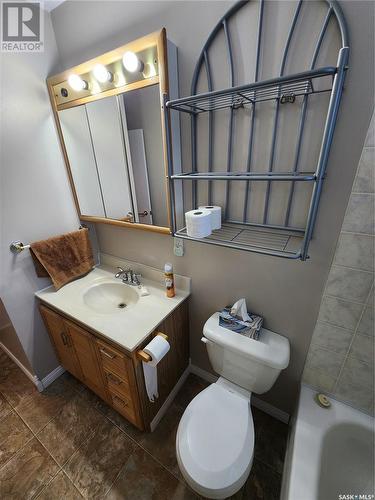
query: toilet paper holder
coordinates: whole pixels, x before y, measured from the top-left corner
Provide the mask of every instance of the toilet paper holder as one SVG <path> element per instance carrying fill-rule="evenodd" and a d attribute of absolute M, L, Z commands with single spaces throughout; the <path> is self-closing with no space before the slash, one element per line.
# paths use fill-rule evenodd
<path fill-rule="evenodd" d="M 151 356 L 142 350 L 137 351 L 137 355 L 138 359 L 146 363 L 151 361 L 152 360 Z M 154 336 L 160 335 L 161 336 L 166 340 L 168 340 L 168 336 L 165 334 L 161 332 L 156 332 L 156 333 Z"/>

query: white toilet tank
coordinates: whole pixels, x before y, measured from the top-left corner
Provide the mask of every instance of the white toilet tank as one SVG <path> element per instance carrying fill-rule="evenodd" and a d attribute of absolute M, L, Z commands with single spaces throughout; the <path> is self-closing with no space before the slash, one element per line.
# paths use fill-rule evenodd
<path fill-rule="evenodd" d="M 254 393 L 261 394 L 269 390 L 276 380 L 281 371 L 289 365 L 290 348 L 288 339 L 267 329 L 262 328 L 258 341 L 219 326 L 219 313 L 214 313 L 207 321 L 204 326 L 203 331 L 210 361 L 214 370 L 224 378 Z"/>

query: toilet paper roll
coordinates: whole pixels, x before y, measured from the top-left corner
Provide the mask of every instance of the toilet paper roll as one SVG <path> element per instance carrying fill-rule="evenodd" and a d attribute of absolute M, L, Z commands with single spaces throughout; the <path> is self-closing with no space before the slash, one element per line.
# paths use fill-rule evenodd
<path fill-rule="evenodd" d="M 147 363 L 150 366 L 156 366 L 167 353 L 170 349 L 170 344 L 165 338 L 160 335 L 156 335 L 151 342 L 144 347 L 143 350 L 145 353 L 149 354 L 152 360 Z"/>
<path fill-rule="evenodd" d="M 196 210 L 192 210 L 185 213 L 186 227 L 188 236 L 196 238 L 203 238 L 210 235 L 212 231 L 211 224 L 211 220 L 212 216 L 210 210 L 201 209 Z"/>
<path fill-rule="evenodd" d="M 142 362 L 143 368 L 146 391 L 150 401 L 153 402 L 159 397 L 158 389 L 157 372 L 157 365 L 170 349 L 170 345 L 166 339 L 159 335 L 158 335 L 142 350 L 151 356 L 151 361 L 147 362 Z"/>
<path fill-rule="evenodd" d="M 212 230 L 216 230 L 221 228 L 221 220 L 222 216 L 221 214 L 222 210 L 220 206 L 201 206 L 200 205 L 199 210 L 206 209 L 204 210 L 209 210 L 211 213 L 211 226 Z"/>

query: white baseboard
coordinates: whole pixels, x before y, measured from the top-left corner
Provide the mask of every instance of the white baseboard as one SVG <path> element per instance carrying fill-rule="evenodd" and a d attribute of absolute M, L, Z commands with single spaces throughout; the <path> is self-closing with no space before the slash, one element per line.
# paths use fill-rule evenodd
<path fill-rule="evenodd" d="M 42 382 L 43 388 L 46 388 L 66 371 L 60 364 L 58 367 L 57 367 L 51 372 L 44 377 L 41 382 Z"/>
<path fill-rule="evenodd" d="M 190 372 L 190 366 L 188 366 L 181 376 L 180 378 L 166 399 L 161 407 L 158 412 L 153 419 L 150 424 L 151 431 L 155 431 L 154 430 L 162 418 L 173 401 L 178 392 L 186 380 Z"/>
<path fill-rule="evenodd" d="M 202 369 L 195 365 L 191 364 L 190 365 L 190 372 L 200 377 L 210 383 L 215 383 L 218 379 L 219 377 L 207 371 Z"/>
<path fill-rule="evenodd" d="M 284 423 L 288 424 L 290 417 L 290 415 L 284 411 L 259 398 L 253 395 L 252 396 L 252 405 L 263 412 L 268 414 L 278 420 Z"/>
<path fill-rule="evenodd" d="M 186 369 L 157 413 L 151 422 L 150 426 L 152 431 L 154 430 L 167 410 L 190 373 L 192 373 L 211 383 L 215 383 L 219 377 L 192 364 L 190 364 Z M 65 369 L 60 365 L 47 375 L 41 380 L 37 376 L 32 374 L 5 346 L 1 341 L 0 343 L 0 347 L 15 363 L 25 374 L 37 388 L 41 392 L 65 372 Z M 260 410 L 285 423 L 289 423 L 289 414 L 260 399 L 253 395 L 252 396 L 252 405 Z"/>
<path fill-rule="evenodd" d="M 0 343 L 0 349 L 4 351 L 10 358 L 22 371 L 37 388 L 40 393 L 43 389 L 43 385 L 41 381 L 37 376 L 32 374 L 18 359 L 1 341 Z"/>
<path fill-rule="evenodd" d="M 260 399 L 252 394 L 251 398 L 251 402 L 253 406 L 275 418 L 283 422 L 284 423 L 288 423 L 290 418 L 289 414 Z M 190 366 L 190 372 L 211 383 L 215 383 L 219 377 L 217 376 L 192 364 Z"/>

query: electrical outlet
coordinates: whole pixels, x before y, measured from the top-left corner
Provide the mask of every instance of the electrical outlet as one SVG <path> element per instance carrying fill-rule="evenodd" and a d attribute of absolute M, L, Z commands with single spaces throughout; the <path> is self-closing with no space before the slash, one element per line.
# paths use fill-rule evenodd
<path fill-rule="evenodd" d="M 174 255 L 182 257 L 184 254 L 184 240 L 180 238 L 175 237 L 174 240 Z"/>

